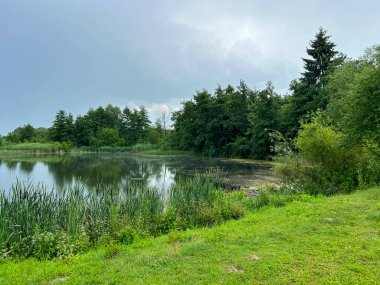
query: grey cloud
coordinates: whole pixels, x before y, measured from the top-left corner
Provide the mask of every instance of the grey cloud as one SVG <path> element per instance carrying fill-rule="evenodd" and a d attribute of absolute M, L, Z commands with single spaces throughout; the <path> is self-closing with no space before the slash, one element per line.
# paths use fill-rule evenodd
<path fill-rule="evenodd" d="M 179 107 L 181 100 L 191 98 L 196 91 L 205 88 L 213 91 L 217 84 L 225 85 L 230 83 L 236 86 L 241 78 L 251 86 L 261 88 L 267 80 L 272 80 L 278 90 L 286 91 L 290 80 L 298 77 L 302 67 L 301 57 L 305 55 L 305 49 L 320 25 L 326 27 L 340 50 L 354 57 L 359 56 L 365 48 L 377 43 L 380 36 L 379 2 L 374 0 L 365 1 L 265 1 L 233 0 L 217 1 L 136 1 L 102 1 L 84 0 L 52 1 L 45 0 L 37 1 L 3 0 L 0 4 L 0 134 L 4 134 L 18 126 L 29 122 L 36 126 L 49 126 L 57 110 L 61 108 L 76 115 L 86 112 L 89 108 L 110 103 L 122 106 L 146 105 L 156 117 L 160 105 L 166 104 L 171 111 Z"/>

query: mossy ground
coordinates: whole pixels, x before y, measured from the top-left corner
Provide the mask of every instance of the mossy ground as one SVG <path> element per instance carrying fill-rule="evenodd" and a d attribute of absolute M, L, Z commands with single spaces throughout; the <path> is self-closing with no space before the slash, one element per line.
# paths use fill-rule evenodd
<path fill-rule="evenodd" d="M 213 228 L 199 229 L 182 232 L 173 232 L 162 237 L 139 240 L 128 246 L 110 246 L 96 249 L 67 259 L 41 262 L 31 259 L 20 261 L 7 261 L 0 265 L 0 284 L 377 284 L 380 279 L 380 186 L 363 191 L 358 191 L 352 194 L 329 197 L 313 197 L 305 196 L 281 208 L 267 207 L 250 212 L 246 217 L 236 221 L 231 221 Z"/>

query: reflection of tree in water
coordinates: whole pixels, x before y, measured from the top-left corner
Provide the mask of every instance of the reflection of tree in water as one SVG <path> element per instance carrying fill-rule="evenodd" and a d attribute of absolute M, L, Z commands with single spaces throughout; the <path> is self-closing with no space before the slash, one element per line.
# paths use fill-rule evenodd
<path fill-rule="evenodd" d="M 14 170 L 17 168 L 18 162 L 16 161 L 9 160 L 11 161 L 5 161 L 5 164 L 9 170 Z"/>
<path fill-rule="evenodd" d="M 149 177 L 160 171 L 161 165 L 158 161 L 146 160 L 131 156 L 112 156 L 90 155 L 84 155 L 82 156 L 64 156 L 59 162 L 47 163 L 49 171 L 54 176 L 55 185 L 59 188 L 71 183 L 76 180 L 80 179 L 87 187 L 94 187 L 101 183 L 107 185 L 120 184 L 127 185 L 130 181 L 135 180 L 139 181 L 146 185 Z"/>
<path fill-rule="evenodd" d="M 37 170 L 35 166 L 36 162 L 44 163 L 52 177 L 43 177 L 47 183 L 52 182 L 58 190 L 79 181 L 87 188 L 95 188 L 98 184 L 120 186 L 125 189 L 133 183 L 138 183 L 144 186 L 157 186 L 161 190 L 165 190 L 172 182 L 176 183 L 180 177 L 187 176 L 191 176 L 198 172 L 202 173 L 208 170 L 217 168 L 221 170 L 221 177 L 232 179 L 234 183 L 241 184 L 243 179 L 255 180 L 270 175 L 270 166 L 266 166 L 261 164 L 248 164 L 199 157 L 183 157 L 175 156 L 157 157 L 128 154 L 85 154 L 81 155 L 62 155 L 14 158 L 2 158 L 0 162 L 6 166 L 9 170 L 18 170 L 22 172 L 31 173 Z M 16 168 L 19 162 L 21 167 Z"/>
<path fill-rule="evenodd" d="M 20 164 L 20 170 L 26 173 L 31 173 L 33 170 L 36 163 L 36 161 L 32 162 L 26 161 L 21 161 Z"/>

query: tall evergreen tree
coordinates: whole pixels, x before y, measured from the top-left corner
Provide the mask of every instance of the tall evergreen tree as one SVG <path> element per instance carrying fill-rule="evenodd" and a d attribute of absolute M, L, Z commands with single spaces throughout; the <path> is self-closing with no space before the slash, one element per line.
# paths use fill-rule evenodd
<path fill-rule="evenodd" d="M 73 116 L 70 114 L 66 114 L 66 112 L 62 110 L 59 110 L 56 115 L 54 120 L 53 125 L 50 129 L 50 139 L 54 141 L 61 142 L 69 142 L 73 141 L 74 125 L 73 120 Z"/>
<path fill-rule="evenodd" d="M 321 27 L 315 36 L 315 39 L 311 41 L 309 46 L 306 51 L 309 57 L 302 59 L 304 63 L 304 72 L 301 73 L 301 78 L 291 81 L 290 89 L 292 92 L 292 98 L 288 100 L 291 105 L 286 107 L 290 113 L 287 117 L 289 120 L 286 124 L 286 135 L 290 137 L 295 137 L 300 125 L 300 120 L 305 117 L 308 113 L 314 112 L 318 109 L 325 110 L 328 103 L 328 94 L 325 88 L 329 74 L 333 71 L 336 66 L 342 62 L 344 56 L 338 56 L 338 53 L 335 49 L 335 44 L 331 41 L 327 31 L 322 28 Z"/>
<path fill-rule="evenodd" d="M 301 81 L 305 82 L 309 85 L 313 85 L 318 86 L 323 84 L 323 78 L 327 75 L 333 64 L 337 61 L 338 52 L 335 50 L 336 44 L 330 41 L 330 37 L 325 30 L 321 27 L 318 32 L 315 36 L 315 39 L 310 42 L 310 47 L 306 49 L 309 58 L 303 58 L 305 71 L 302 74 Z"/>

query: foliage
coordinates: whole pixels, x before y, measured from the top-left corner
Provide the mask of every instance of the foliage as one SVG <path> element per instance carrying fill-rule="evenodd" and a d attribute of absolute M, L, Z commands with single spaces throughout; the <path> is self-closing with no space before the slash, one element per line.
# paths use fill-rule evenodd
<path fill-rule="evenodd" d="M 97 147 L 105 146 L 109 146 L 114 147 L 121 146 L 123 145 L 123 141 L 118 132 L 116 129 L 108 128 L 100 128 L 97 133 L 95 137 L 91 137 L 90 140 L 90 144 Z"/>
<path fill-rule="evenodd" d="M 274 88 L 271 82 L 269 82 L 264 90 L 255 93 L 251 102 L 249 115 L 251 139 L 251 154 L 250 156 L 256 159 L 267 159 L 274 156 L 274 147 L 273 142 L 270 137 L 270 132 L 279 129 L 278 115 L 281 107 L 281 98 L 274 92 Z"/>
<path fill-rule="evenodd" d="M 126 145 L 130 146 L 138 143 L 142 143 L 147 135 L 149 130 L 150 122 L 146 108 L 142 105 L 139 110 L 135 108 L 132 112 L 127 106 L 123 111 L 122 116 L 122 124 L 121 133 L 124 138 Z"/>
<path fill-rule="evenodd" d="M 296 144 L 299 153 L 289 158 L 287 162 L 279 167 L 280 172 L 285 180 L 292 188 L 314 194 L 322 193 L 328 195 L 344 192 L 349 192 L 360 186 L 364 187 L 380 180 L 379 174 L 375 172 L 379 169 L 379 162 L 375 159 L 367 154 L 360 146 L 351 146 L 344 143 L 345 135 L 333 129 L 331 121 L 328 117 L 324 117 L 322 113 L 318 113 L 312 118 L 310 123 L 303 123 L 299 132 Z"/>
<path fill-rule="evenodd" d="M 61 142 L 68 142 L 72 141 L 74 128 L 73 117 L 71 114 L 66 114 L 66 112 L 62 110 L 59 110 L 56 115 L 52 126 L 49 131 L 50 131 L 50 138 L 52 141 Z"/>
<path fill-rule="evenodd" d="M 213 96 L 205 90 L 194 95 L 194 100 L 183 102 L 183 110 L 174 113 L 172 119 L 174 122 L 174 133 L 168 137 L 173 141 L 172 147 L 184 150 L 192 151 L 198 153 L 209 156 L 227 156 L 248 157 L 258 159 L 270 158 L 274 153 L 272 152 L 273 144 L 269 136 L 270 132 L 274 130 L 279 130 L 280 126 L 280 113 L 283 100 L 274 91 L 273 85 L 269 82 L 265 90 L 257 91 L 252 90 L 242 81 L 236 89 L 229 85 L 224 89 L 218 87 Z"/>
<path fill-rule="evenodd" d="M 6 140 L 10 143 L 20 143 L 35 142 L 39 142 L 43 141 L 46 137 L 46 133 L 43 132 L 47 130 L 43 128 L 39 128 L 35 129 L 32 125 L 28 124 L 21 127 L 16 128 L 13 132 L 11 132 L 6 136 Z"/>
<path fill-rule="evenodd" d="M 127 244 L 132 244 L 135 238 L 136 232 L 133 228 L 129 227 L 125 227 L 118 232 L 117 233 L 117 240 L 122 244 L 129 245 Z"/>
<path fill-rule="evenodd" d="M 213 96 L 206 90 L 199 92 L 195 95 L 193 100 L 183 102 L 183 110 L 174 113 L 172 119 L 174 123 L 174 132 L 168 135 L 172 142 L 172 147 L 184 150 L 192 151 L 198 153 L 209 156 L 229 156 L 233 155 L 246 157 L 250 156 L 250 142 L 247 136 L 250 126 L 248 117 L 249 111 L 249 103 L 253 95 L 253 91 L 243 82 L 235 89 L 229 85 L 223 90 L 219 85 Z"/>
<path fill-rule="evenodd" d="M 336 63 L 337 59 L 336 57 L 338 53 L 335 49 L 335 44 L 329 40 L 330 36 L 327 35 L 327 31 L 320 27 L 318 32 L 315 36 L 315 39 L 310 42 L 310 47 L 306 49 L 308 56 L 311 58 L 303 58 L 304 64 L 304 70 L 305 70 L 302 74 L 302 81 L 306 82 L 310 85 L 317 85 L 322 84 L 322 81 L 324 78 L 331 70 L 332 65 Z"/>
<path fill-rule="evenodd" d="M 331 100 L 328 107 L 329 114 L 334 118 L 334 122 L 339 129 L 345 134 L 345 141 L 352 145 L 363 144 L 376 155 L 380 158 L 380 154 L 377 150 L 380 146 L 380 47 L 378 46 L 367 51 L 364 57 L 358 60 L 348 62 L 339 68 L 331 77 L 329 86 L 329 90 L 331 94 Z"/>
<path fill-rule="evenodd" d="M 351 191 L 357 187 L 366 187 L 380 182 L 380 99 L 380 51 L 379 47 L 374 47 L 366 52 L 364 56 L 358 60 L 348 60 L 339 66 L 335 66 L 334 71 L 328 70 L 327 76 L 321 81 L 320 88 L 329 95 L 327 109 L 326 111 L 317 111 L 316 115 L 310 114 L 301 125 L 295 145 L 298 153 L 290 157 L 284 166 L 280 166 L 280 171 L 288 184 L 295 190 L 302 190 L 312 194 L 321 193 L 329 195 L 341 192 Z"/>

